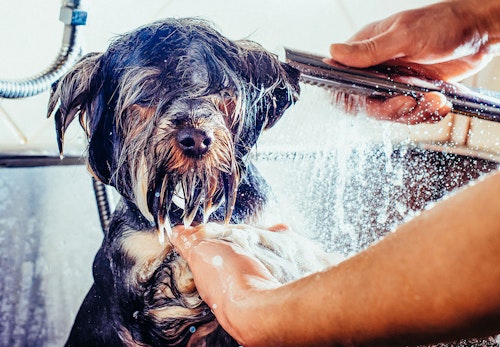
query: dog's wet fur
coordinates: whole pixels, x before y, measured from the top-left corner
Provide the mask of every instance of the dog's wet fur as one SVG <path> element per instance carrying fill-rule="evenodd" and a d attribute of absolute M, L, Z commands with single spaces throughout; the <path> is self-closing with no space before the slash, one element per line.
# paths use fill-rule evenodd
<path fill-rule="evenodd" d="M 189 268 L 164 237 L 172 225 L 214 222 L 235 224 L 256 222 L 265 206 L 269 187 L 247 157 L 262 131 L 273 126 L 299 95 L 299 73 L 252 41 L 230 41 L 201 19 L 184 18 L 159 21 L 118 37 L 105 52 L 88 54 L 54 85 L 49 104 L 49 116 L 54 115 L 59 148 L 62 156 L 65 130 L 77 116 L 88 138 L 88 168 L 95 178 L 115 188 L 122 197 L 113 215 L 93 265 L 94 283 L 80 308 L 66 346 L 239 346 L 220 326 L 209 308 L 198 296 Z M 295 273 L 297 248 L 288 250 L 267 232 L 248 229 L 239 239 L 251 238 L 241 243 L 265 261 L 281 259 L 267 265 L 283 283 L 313 269 L 307 266 Z M 232 242 L 230 228 L 218 235 Z"/>

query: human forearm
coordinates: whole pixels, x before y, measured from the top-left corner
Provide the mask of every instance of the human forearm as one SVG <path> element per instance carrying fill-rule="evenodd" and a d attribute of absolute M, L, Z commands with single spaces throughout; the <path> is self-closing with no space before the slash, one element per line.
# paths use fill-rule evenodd
<path fill-rule="evenodd" d="M 498 295 L 500 284 L 500 197 L 500 173 L 483 182 L 439 203 L 370 248 L 336 267 L 273 290 L 266 294 L 267 306 L 258 305 L 257 310 L 268 311 L 263 315 L 275 316 L 268 319 L 265 329 L 267 335 L 281 336 L 283 345 L 300 345 L 321 344 L 345 346 L 354 345 L 376 346 L 411 345 L 456 339 L 473 336 L 484 336 L 497 333 L 500 325 L 500 299 Z"/>
<path fill-rule="evenodd" d="M 497 291 L 500 286 L 500 198 L 500 172 L 485 180 L 437 204 L 368 249 L 334 267 L 280 287 L 270 273 L 255 259 L 219 240 L 204 240 L 202 234 L 195 237 L 185 235 L 187 242 L 175 242 L 189 262 L 201 295 L 212 308 L 221 325 L 242 344 L 248 347 L 276 345 L 291 346 L 329 345 L 340 346 L 389 346 L 410 345 L 497 333 L 500 325 L 500 298 Z"/>
<path fill-rule="evenodd" d="M 486 66 L 494 55 L 500 54 L 500 2 L 496 0 L 450 0 L 435 3 L 425 7 L 404 11 L 365 26 L 346 42 L 332 44 L 330 50 L 333 62 L 355 67 L 368 67 L 379 64 L 402 65 L 414 73 L 432 80 L 443 80 L 453 82 L 460 81 L 475 74 Z M 379 98 L 367 98 L 365 112 L 374 118 L 410 124 L 439 120 L 449 113 L 451 104 L 442 96 L 427 93 L 417 98 L 403 95 L 399 95 L 383 100 Z M 404 75 L 398 78 L 405 83 Z"/>
<path fill-rule="evenodd" d="M 500 283 L 500 258 L 498 250 L 500 243 L 500 173 L 495 176 L 440 203 L 405 225 L 373 247 L 339 267 L 328 280 L 337 283 L 337 291 L 343 294 L 337 300 L 338 310 L 342 315 L 336 318 L 344 321 L 343 331 L 354 338 L 357 345 L 382 346 L 424 343 L 457 339 L 462 337 L 481 336 L 497 333 L 500 322 L 500 301 L 497 293 Z"/>

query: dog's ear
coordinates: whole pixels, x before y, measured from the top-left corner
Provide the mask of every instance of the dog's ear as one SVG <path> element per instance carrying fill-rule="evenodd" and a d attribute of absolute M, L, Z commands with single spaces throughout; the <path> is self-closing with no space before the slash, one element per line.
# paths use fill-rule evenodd
<path fill-rule="evenodd" d="M 267 113 L 267 121 L 265 127 L 265 129 L 271 128 L 282 116 L 288 107 L 298 100 L 300 92 L 299 80 L 300 76 L 300 72 L 288 64 L 280 62 L 281 70 L 279 76 L 278 85 L 273 90 L 271 99 L 272 101 L 271 108 Z"/>
<path fill-rule="evenodd" d="M 100 66 L 101 53 L 90 53 L 85 56 L 77 63 L 59 80 L 52 85 L 52 90 L 48 105 L 48 112 L 47 117 L 50 117 L 54 112 L 57 141 L 61 158 L 63 155 L 64 135 L 71 122 L 78 116 L 81 124 L 88 137 L 90 138 L 92 125 L 99 121 L 92 117 L 100 113 L 95 100 L 101 87 L 101 83 L 98 77 Z"/>
<path fill-rule="evenodd" d="M 280 62 L 277 57 L 258 46 L 247 49 L 246 60 L 246 72 L 251 84 L 260 89 L 261 94 L 261 100 L 258 118 L 263 117 L 258 121 L 263 121 L 264 129 L 271 128 L 282 116 L 288 107 L 298 100 L 300 92 L 299 80 L 300 72 L 286 63 Z"/>

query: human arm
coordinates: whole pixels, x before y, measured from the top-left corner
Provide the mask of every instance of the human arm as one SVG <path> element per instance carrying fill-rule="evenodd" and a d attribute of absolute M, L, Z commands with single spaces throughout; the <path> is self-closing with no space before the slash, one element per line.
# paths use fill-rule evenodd
<path fill-rule="evenodd" d="M 201 296 L 211 306 L 216 305 L 214 312 L 221 325 L 244 346 L 267 346 L 279 343 L 284 346 L 336 345 L 340 346 L 361 345 L 371 346 L 410 345 L 475 336 L 485 336 L 500 332 L 500 265 L 500 172 L 438 203 L 366 250 L 334 267 L 279 287 L 269 273 L 252 256 L 243 256 L 228 243 L 203 239 L 203 226 L 183 232 L 183 227 L 174 227 L 173 244 L 188 261 Z M 220 256 L 227 267 L 216 267 L 211 260 L 215 255 Z"/>
<path fill-rule="evenodd" d="M 500 3 L 495 0 L 455 0 L 438 3 L 425 7 L 402 12 L 366 26 L 345 43 L 336 43 L 331 45 L 330 50 L 333 60 L 354 67 L 367 67 L 383 63 L 407 66 L 422 75 L 432 79 L 440 79 L 450 81 L 458 81 L 479 71 L 498 53 L 498 44 L 500 36 Z M 442 96 L 425 94 L 422 100 L 418 101 L 406 96 L 391 98 L 384 102 L 373 100 L 367 104 L 367 113 L 382 118 L 412 124 L 429 120 L 438 120 L 449 111 L 449 105 Z M 423 110 L 419 105 L 426 104 Z"/>

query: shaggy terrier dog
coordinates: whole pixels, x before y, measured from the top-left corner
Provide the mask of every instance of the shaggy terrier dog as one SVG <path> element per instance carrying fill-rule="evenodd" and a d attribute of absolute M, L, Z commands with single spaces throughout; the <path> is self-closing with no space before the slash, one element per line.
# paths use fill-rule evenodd
<path fill-rule="evenodd" d="M 253 42 L 228 40 L 202 20 L 186 18 L 160 21 L 140 28 L 116 39 L 104 53 L 90 53 L 53 86 L 48 113 L 54 115 L 59 147 L 62 156 L 64 135 L 69 125 L 77 116 L 88 138 L 88 169 L 96 179 L 115 188 L 122 198 L 112 216 L 101 247 L 95 258 L 93 267 L 94 283 L 80 309 L 66 346 L 239 346 L 219 325 L 210 309 L 199 297 L 187 264 L 175 251 L 165 237 L 176 224 L 193 225 L 212 222 L 213 236 L 241 245 L 265 262 L 271 271 L 283 282 L 299 277 L 323 264 L 321 254 L 315 255 L 307 240 L 289 232 L 289 237 L 277 237 L 268 231 L 247 226 L 232 226 L 228 224 L 255 223 L 267 202 L 268 186 L 249 160 L 249 153 L 262 131 L 273 126 L 299 95 L 299 73 Z"/>

